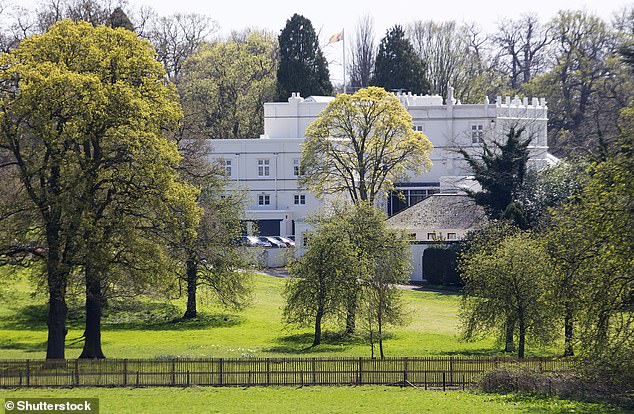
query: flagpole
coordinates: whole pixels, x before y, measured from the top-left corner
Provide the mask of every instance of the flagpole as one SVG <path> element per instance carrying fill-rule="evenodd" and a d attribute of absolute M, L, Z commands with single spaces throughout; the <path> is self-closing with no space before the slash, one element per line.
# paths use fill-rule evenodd
<path fill-rule="evenodd" d="M 346 54 L 346 45 L 345 28 L 342 28 L 343 51 L 343 93 L 346 94 L 346 62 L 345 58 Z"/>

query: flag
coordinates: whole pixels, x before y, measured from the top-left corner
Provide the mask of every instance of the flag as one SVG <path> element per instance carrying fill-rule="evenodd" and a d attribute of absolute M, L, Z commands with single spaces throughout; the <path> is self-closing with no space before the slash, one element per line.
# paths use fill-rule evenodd
<path fill-rule="evenodd" d="M 329 39 L 328 44 L 335 43 L 340 41 L 343 40 L 343 30 L 339 32 L 332 35 Z"/>

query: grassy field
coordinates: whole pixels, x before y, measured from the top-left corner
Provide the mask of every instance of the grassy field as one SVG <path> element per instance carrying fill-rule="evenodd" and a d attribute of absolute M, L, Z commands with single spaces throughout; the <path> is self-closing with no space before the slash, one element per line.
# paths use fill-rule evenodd
<path fill-rule="evenodd" d="M 323 344 L 315 348 L 308 348 L 312 340 L 310 329 L 289 329 L 281 324 L 282 290 L 285 279 L 256 274 L 253 278 L 255 287 L 252 305 L 240 313 L 227 312 L 216 307 L 203 297 L 199 308 L 201 315 L 196 320 L 183 321 L 179 319 L 183 314 L 185 302 L 181 299 L 169 302 L 145 298 L 112 303 L 103 321 L 103 346 L 106 356 L 113 358 L 285 356 L 369 356 L 370 348 L 361 337 L 344 340 L 337 335 L 333 327 L 327 333 Z M 458 321 L 459 294 L 413 290 L 403 292 L 409 312 L 409 325 L 388 329 L 389 338 L 385 343 L 387 356 L 472 355 L 495 355 L 499 350 L 491 339 L 468 343 L 459 340 Z M 0 292 L 0 358 L 44 358 L 46 345 L 46 299 L 44 295 L 35 293 L 33 288 L 23 277 L 3 286 Z M 71 304 L 69 330 L 67 337 L 67 358 L 78 357 L 82 346 L 81 337 L 83 330 L 81 301 Z M 557 349 L 537 349 L 529 347 L 529 355 L 552 355 Z"/>
<path fill-rule="evenodd" d="M 290 413 L 296 414 L 333 413 L 351 414 L 358 413 L 368 414 L 379 413 L 439 413 L 443 414 L 520 413 L 530 414 L 545 413 L 559 414 L 568 413 L 586 414 L 607 413 L 624 413 L 624 411 L 604 405 L 569 401 L 552 398 L 529 397 L 513 395 L 500 396 L 479 394 L 457 391 L 448 392 L 415 390 L 411 388 L 404 388 L 364 386 L 358 387 L 253 388 L 186 388 L 97 389 L 25 390 L 0 391 L 3 398 L 35 397 L 81 398 L 100 398 L 100 413 L 134 414 L 139 413 L 255 413 L 260 414 L 273 413 L 277 414 Z"/>

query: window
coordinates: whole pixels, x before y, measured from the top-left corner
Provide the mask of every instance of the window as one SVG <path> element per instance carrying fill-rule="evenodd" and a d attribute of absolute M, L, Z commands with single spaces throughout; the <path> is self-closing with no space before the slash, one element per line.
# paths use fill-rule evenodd
<path fill-rule="evenodd" d="M 232 161 L 230 160 L 223 160 L 224 171 L 224 175 L 227 177 L 231 177 L 232 173 Z"/>
<path fill-rule="evenodd" d="M 424 126 L 423 124 L 419 124 L 417 125 L 413 125 L 413 130 L 416 131 L 420 132 L 424 132 Z"/>
<path fill-rule="evenodd" d="M 436 234 L 434 233 L 427 233 L 427 240 L 435 240 L 436 238 Z"/>
<path fill-rule="evenodd" d="M 484 134 L 483 125 L 481 124 L 475 124 L 471 126 L 471 133 L 472 143 L 475 144 L 483 143 L 484 141 Z"/>
<path fill-rule="evenodd" d="M 447 239 L 450 240 L 456 240 L 456 233 L 448 233 L 447 235 Z"/>
<path fill-rule="evenodd" d="M 258 162 L 258 176 L 261 177 L 266 177 L 270 176 L 270 160 L 268 159 L 259 159 Z"/>
<path fill-rule="evenodd" d="M 305 205 L 306 203 L 306 196 L 304 195 L 302 195 L 298 194 L 294 195 L 294 204 L 297 205 Z"/>
<path fill-rule="evenodd" d="M 293 175 L 297 177 L 298 175 L 299 177 L 301 173 L 300 164 L 300 159 L 293 159 Z"/>
<path fill-rule="evenodd" d="M 270 195 L 263 194 L 258 196 L 258 205 L 261 206 L 266 205 L 270 205 Z"/>
<path fill-rule="evenodd" d="M 416 240 L 417 236 L 416 233 L 409 233 L 408 236 L 409 240 Z"/>

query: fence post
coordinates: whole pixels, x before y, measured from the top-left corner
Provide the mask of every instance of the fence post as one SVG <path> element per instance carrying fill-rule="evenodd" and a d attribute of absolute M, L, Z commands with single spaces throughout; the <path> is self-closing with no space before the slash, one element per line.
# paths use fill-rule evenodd
<path fill-rule="evenodd" d="M 407 383 L 408 379 L 408 358 L 406 357 L 404 357 L 403 376 L 403 385 L 405 385 Z"/>
<path fill-rule="evenodd" d="M 425 370 L 424 373 L 424 389 L 427 390 L 427 370 Z"/>
<path fill-rule="evenodd" d="M 313 385 L 316 385 L 316 359 L 314 356 L 312 359 L 312 381 Z"/>
<path fill-rule="evenodd" d="M 28 358 L 26 361 L 26 385 L 29 386 L 30 386 L 30 361 Z"/>
<path fill-rule="evenodd" d="M 123 381 L 123 385 L 126 386 L 127 384 L 127 378 L 128 360 L 126 359 L 125 358 L 123 362 L 124 366 Z"/>
<path fill-rule="evenodd" d="M 446 391 L 446 372 L 443 371 L 443 376 L 442 374 L 443 382 L 443 391 Z"/>
<path fill-rule="evenodd" d="M 190 371 L 188 368 L 187 373 L 187 385 L 189 388 L 190 384 Z"/>
<path fill-rule="evenodd" d="M 75 384 L 78 385 L 79 385 L 79 380 L 80 382 L 79 375 L 79 361 L 77 358 L 75 361 Z"/>
<path fill-rule="evenodd" d="M 219 361 L 219 385 L 222 386 L 223 384 L 223 358 L 220 358 Z"/>
<path fill-rule="evenodd" d="M 136 374 L 136 385 L 138 388 L 139 384 L 139 372 L 137 369 Z"/>
<path fill-rule="evenodd" d="M 453 385 L 453 356 L 450 356 L 450 361 L 449 359 L 450 367 L 450 385 L 454 386 Z"/>
<path fill-rule="evenodd" d="M 176 381 L 175 380 L 175 361 L 173 358 L 171 361 L 171 385 L 174 386 Z"/>
<path fill-rule="evenodd" d="M 362 357 L 359 357 L 358 360 L 358 385 L 359 385 L 363 384 L 362 369 Z"/>
<path fill-rule="evenodd" d="M 270 358 L 267 358 L 266 361 L 266 376 L 267 386 L 271 385 L 270 384 L 270 377 L 271 371 L 270 362 Z"/>

